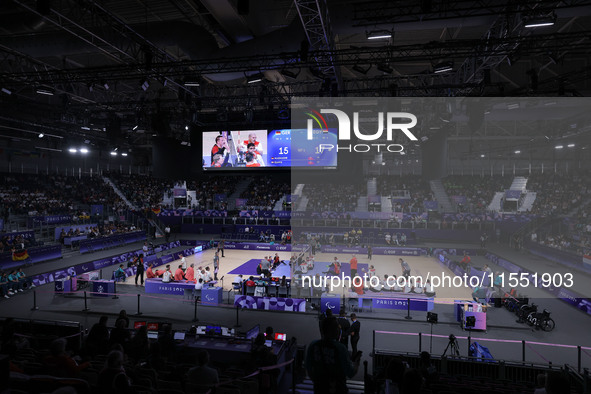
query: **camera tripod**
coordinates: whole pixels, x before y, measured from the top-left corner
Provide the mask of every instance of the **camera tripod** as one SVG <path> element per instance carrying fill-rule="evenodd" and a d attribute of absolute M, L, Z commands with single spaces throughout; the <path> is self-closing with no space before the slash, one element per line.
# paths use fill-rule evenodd
<path fill-rule="evenodd" d="M 458 357 L 460 356 L 459 347 L 457 340 L 453 334 L 449 336 L 449 341 L 447 347 L 446 347 L 442 356 L 446 356 L 447 351 L 450 350 L 452 358 L 453 357 Z"/>

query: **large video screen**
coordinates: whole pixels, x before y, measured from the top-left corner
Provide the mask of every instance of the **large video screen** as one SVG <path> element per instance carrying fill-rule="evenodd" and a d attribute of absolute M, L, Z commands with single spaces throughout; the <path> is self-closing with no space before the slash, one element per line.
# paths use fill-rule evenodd
<path fill-rule="evenodd" d="M 274 130 L 209 131 L 203 133 L 203 169 L 213 169 L 268 168 L 304 167 L 329 169 L 337 167 L 337 132 L 333 129 L 315 132 L 310 140 L 306 138 L 298 138 L 298 144 L 292 144 L 292 137 L 298 133 L 308 133 L 305 129 L 278 129 Z"/>

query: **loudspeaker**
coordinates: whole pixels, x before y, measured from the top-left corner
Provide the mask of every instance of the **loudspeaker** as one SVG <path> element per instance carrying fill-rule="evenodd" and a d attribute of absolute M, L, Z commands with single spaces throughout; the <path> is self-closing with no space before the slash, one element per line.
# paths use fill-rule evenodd
<path fill-rule="evenodd" d="M 199 146 L 202 142 L 202 140 L 203 128 L 193 123 L 192 122 L 189 126 L 190 142 L 192 147 L 194 147 Z"/>
<path fill-rule="evenodd" d="M 428 158 L 428 160 L 423 159 L 421 164 L 422 166 L 422 173 L 424 178 L 430 180 L 439 179 L 447 175 L 446 171 L 447 159 L 447 134 L 445 130 L 440 130 L 439 132 L 429 137 L 431 138 L 422 145 L 422 158 Z"/>
<path fill-rule="evenodd" d="M 239 15 L 248 15 L 249 13 L 249 0 L 238 0 L 237 3 L 237 11 Z"/>
<path fill-rule="evenodd" d="M 112 144 L 116 144 L 120 140 L 122 136 L 121 129 L 121 118 L 117 117 L 110 118 L 106 127 L 106 134 L 109 140 Z"/>
<path fill-rule="evenodd" d="M 170 122 L 167 114 L 159 112 L 152 115 L 151 124 L 152 131 L 160 136 L 169 136 L 171 133 Z"/>
<path fill-rule="evenodd" d="M 152 152 L 153 176 L 157 178 L 180 179 L 190 176 L 190 168 L 192 164 L 193 153 L 189 147 L 180 145 L 180 141 L 167 137 L 155 137 L 153 140 Z M 201 164 L 201 159 L 197 159 L 197 165 Z"/>

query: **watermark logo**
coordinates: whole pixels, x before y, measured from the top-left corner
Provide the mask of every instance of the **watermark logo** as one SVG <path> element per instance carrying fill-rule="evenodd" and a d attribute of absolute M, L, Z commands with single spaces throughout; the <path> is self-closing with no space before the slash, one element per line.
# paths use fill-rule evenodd
<path fill-rule="evenodd" d="M 368 141 L 376 141 L 382 137 L 384 130 L 384 124 L 386 124 L 386 139 L 392 142 L 394 132 L 400 130 L 410 141 L 416 141 L 419 139 L 409 130 L 417 125 L 417 118 L 414 114 L 403 112 L 379 112 L 377 117 L 378 121 L 377 131 L 373 134 L 363 134 L 360 130 L 359 123 L 359 112 L 353 112 L 353 133 L 359 140 Z M 348 115 L 343 111 L 335 109 L 320 109 L 320 112 L 313 110 L 304 113 L 312 119 L 307 119 L 307 140 L 313 140 L 315 123 L 322 132 L 328 132 L 328 126 L 326 120 L 321 114 L 332 114 L 336 116 L 338 123 L 338 140 L 351 140 L 351 121 Z M 409 122 L 397 123 L 402 119 L 410 120 Z"/>

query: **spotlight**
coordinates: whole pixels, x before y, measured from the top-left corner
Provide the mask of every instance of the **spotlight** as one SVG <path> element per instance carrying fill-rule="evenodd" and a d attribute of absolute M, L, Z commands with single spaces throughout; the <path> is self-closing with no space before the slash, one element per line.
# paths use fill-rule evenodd
<path fill-rule="evenodd" d="M 55 91 L 54 89 L 46 86 L 41 86 L 36 88 L 36 93 L 44 95 L 54 95 Z"/>
<path fill-rule="evenodd" d="M 245 77 L 247 78 L 247 83 L 249 84 L 254 83 L 261 82 L 263 78 L 263 75 L 260 73 Z"/>
<path fill-rule="evenodd" d="M 563 149 L 563 145 L 558 145 L 554 147 L 556 148 L 554 149 Z"/>
<path fill-rule="evenodd" d="M 138 129 L 138 125 L 135 125 L 132 130 L 134 131 Z"/>
<path fill-rule="evenodd" d="M 111 154 L 109 155 L 113 156 L 117 156 L 117 152 L 113 151 L 109 153 Z"/>
<path fill-rule="evenodd" d="M 78 150 L 74 148 L 70 148 L 67 150 L 71 153 L 76 153 L 77 151 Z"/>
<path fill-rule="evenodd" d="M 9 95 L 13 94 L 12 93 L 10 90 L 6 88 L 2 88 L 1 91 L 6 94 Z"/>
<path fill-rule="evenodd" d="M 366 68 L 364 68 L 358 65 L 355 65 L 351 68 L 355 71 L 364 75 L 366 75 L 371 68 L 371 65 L 370 65 Z"/>
<path fill-rule="evenodd" d="M 105 81 L 104 80 L 102 84 L 105 89 L 105 90 L 109 90 L 110 87 L 109 86 L 107 82 Z"/>
<path fill-rule="evenodd" d="M 485 155 L 483 154 L 480 155 L 481 158 L 485 158 Z"/>
<path fill-rule="evenodd" d="M 524 27 L 529 28 L 541 27 L 550 26 L 554 25 L 556 21 L 556 16 L 553 12 L 551 15 L 540 16 L 526 17 L 524 23 Z"/>
<path fill-rule="evenodd" d="M 125 157 L 128 156 L 128 155 L 129 154 L 125 153 L 120 154 Z"/>
<path fill-rule="evenodd" d="M 388 74 L 390 74 L 394 71 L 393 70 L 388 64 L 382 63 L 383 64 L 378 64 L 377 67 L 378 70 Z"/>
<path fill-rule="evenodd" d="M 141 81 L 141 86 L 144 91 L 148 91 L 147 90 L 149 87 L 150 86 L 148 81 L 149 80 L 145 79 Z"/>
<path fill-rule="evenodd" d="M 193 79 L 189 79 L 184 82 L 184 84 L 185 86 L 190 87 L 198 87 L 200 86 L 200 82 L 197 80 Z"/>
<path fill-rule="evenodd" d="M 520 150 L 517 150 L 513 153 L 518 154 L 522 153 L 521 152 Z"/>
<path fill-rule="evenodd" d="M 575 144 L 568 144 L 567 147 L 571 148 L 575 146 Z"/>
<path fill-rule="evenodd" d="M 367 39 L 369 40 L 388 39 L 392 38 L 392 33 L 391 31 L 383 30 L 373 30 L 375 31 L 366 32 Z"/>
<path fill-rule="evenodd" d="M 438 64 L 433 67 L 433 72 L 436 73 L 443 73 L 448 72 L 453 70 L 453 62 L 446 61 L 448 62 L 442 62 Z"/>
<path fill-rule="evenodd" d="M 185 127 L 185 130 L 189 130 L 189 126 L 187 124 Z"/>
<path fill-rule="evenodd" d="M 80 151 L 82 154 L 87 154 L 89 152 L 88 149 L 84 148 L 81 148 Z"/>
<path fill-rule="evenodd" d="M 44 136 L 44 134 L 43 133 L 39 133 L 38 138 L 43 138 Z"/>

